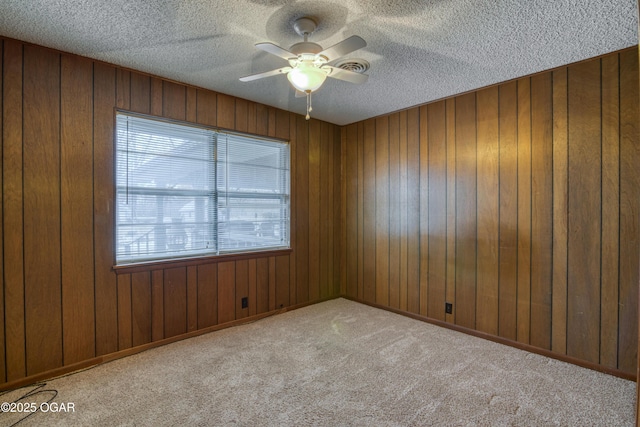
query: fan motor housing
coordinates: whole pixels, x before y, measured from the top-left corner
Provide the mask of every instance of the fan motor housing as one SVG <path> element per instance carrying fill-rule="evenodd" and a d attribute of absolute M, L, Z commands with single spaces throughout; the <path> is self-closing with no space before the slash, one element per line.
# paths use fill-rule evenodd
<path fill-rule="evenodd" d="M 322 51 L 324 49 L 319 45 L 312 42 L 299 42 L 290 47 L 289 51 L 297 55 L 304 53 L 316 54 Z"/>

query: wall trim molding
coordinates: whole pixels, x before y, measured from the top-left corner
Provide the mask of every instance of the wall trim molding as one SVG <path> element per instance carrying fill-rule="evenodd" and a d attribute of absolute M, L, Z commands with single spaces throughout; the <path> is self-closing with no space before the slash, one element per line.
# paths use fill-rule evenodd
<path fill-rule="evenodd" d="M 282 314 L 289 311 L 338 298 L 340 296 L 332 296 L 315 301 L 302 303 L 228 322 L 156 341 L 86 360 L 11 381 L 0 385 L 0 392 L 5 391 L 10 391 L 38 383 L 43 381 L 52 380 L 84 371 L 106 363 L 176 342 L 217 331 L 233 327 L 247 324 L 276 315 Z"/>
<path fill-rule="evenodd" d="M 570 356 L 553 352 L 548 350 L 504 338 L 454 324 L 438 320 L 414 313 L 401 310 L 351 297 L 346 295 L 340 297 L 350 300 L 417 320 L 487 340 L 554 359 L 621 378 L 627 380 L 636 382 L 638 376 L 618 369 L 611 368 Z"/>
<path fill-rule="evenodd" d="M 400 310 L 344 295 L 324 298 L 313 302 L 306 302 L 240 319 L 222 324 L 212 326 L 199 330 L 149 343 L 97 357 L 5 383 L 0 385 L 0 391 L 10 391 L 44 381 L 58 378 L 87 370 L 109 362 L 186 339 L 225 329 L 250 323 L 276 315 L 334 299 L 342 298 L 424 322 L 522 350 L 541 355 L 614 376 L 627 380 L 636 381 L 637 376 L 617 369 L 610 368 L 576 358 L 507 339 L 413 313 Z"/>

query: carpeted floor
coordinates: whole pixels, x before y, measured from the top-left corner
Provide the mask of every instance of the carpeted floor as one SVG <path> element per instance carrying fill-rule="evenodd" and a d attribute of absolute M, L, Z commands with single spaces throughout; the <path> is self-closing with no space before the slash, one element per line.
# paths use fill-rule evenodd
<path fill-rule="evenodd" d="M 17 425 L 22 426 L 56 425 L 77 426 L 153 425 L 332 426 L 480 425 L 484 426 L 541 425 L 583 426 L 617 426 L 634 425 L 635 383 L 442 328 L 343 299 L 337 299 L 268 318 L 249 324 L 189 339 L 102 365 L 86 371 L 49 381 L 44 388 L 28 387 L 2 395 L 0 401 L 13 401 L 33 390 L 40 392 L 20 401 L 37 405 L 50 399 L 58 391 L 51 404 L 73 404 L 74 412 L 46 412 L 37 412 Z M 0 417 L 0 426 L 13 425 L 25 414 L 3 413 Z"/>

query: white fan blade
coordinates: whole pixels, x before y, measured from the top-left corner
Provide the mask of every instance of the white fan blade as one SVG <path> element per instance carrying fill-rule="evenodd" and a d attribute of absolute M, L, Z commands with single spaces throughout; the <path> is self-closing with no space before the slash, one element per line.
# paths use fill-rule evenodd
<path fill-rule="evenodd" d="M 289 72 L 293 68 L 289 67 L 284 67 L 282 68 L 273 70 L 265 72 L 242 77 L 238 80 L 245 82 L 247 82 L 263 78 L 280 74 L 285 74 Z"/>
<path fill-rule="evenodd" d="M 327 65 L 326 65 L 321 68 L 328 68 L 332 71 L 328 75 L 328 77 L 334 78 L 352 83 L 359 84 L 365 83 L 368 79 L 368 75 L 362 74 L 347 70 Z"/>
<path fill-rule="evenodd" d="M 362 48 L 367 45 L 364 39 L 358 36 L 354 35 L 320 52 L 318 55 L 326 57 L 329 62 L 330 62 L 354 51 Z"/>
<path fill-rule="evenodd" d="M 264 42 L 266 43 L 259 43 L 255 45 L 256 48 L 280 57 L 286 60 L 292 59 L 293 58 L 297 58 L 297 55 L 272 43 Z"/>

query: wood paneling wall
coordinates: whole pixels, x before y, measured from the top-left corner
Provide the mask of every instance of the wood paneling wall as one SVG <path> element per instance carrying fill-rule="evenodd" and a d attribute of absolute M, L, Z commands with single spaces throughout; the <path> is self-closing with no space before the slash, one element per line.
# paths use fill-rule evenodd
<path fill-rule="evenodd" d="M 638 50 L 632 49 L 341 128 L 256 103 L 184 85 L 48 49 L 0 38 L 2 73 L 0 81 L 2 153 L 0 160 L 0 272 L 4 289 L 0 297 L 0 383 L 11 382 L 73 364 L 243 318 L 341 294 L 441 320 L 630 373 L 636 373 L 640 226 L 640 155 L 638 120 Z M 115 108 L 291 140 L 292 253 L 114 274 L 114 154 L 113 137 Z M 444 302 L 453 303 L 453 314 L 445 314 Z M 240 299 L 249 297 L 249 309 L 241 309 Z"/>
<path fill-rule="evenodd" d="M 0 181 L 0 253 L 3 290 L 0 294 L 0 383 L 13 382 L 61 367 L 216 325 L 290 306 L 335 296 L 339 294 L 340 190 L 340 128 L 252 102 L 172 82 L 75 56 L 7 39 L 0 39 L 1 77 L 0 82 L 2 151 Z M 163 268 L 159 267 L 117 275 L 114 271 L 114 108 L 286 139 L 291 143 L 292 173 L 292 251 L 289 255 L 257 256 L 247 259 Z M 249 297 L 249 308 L 241 309 L 241 297 Z"/>
<path fill-rule="evenodd" d="M 344 175 L 344 253 L 342 289 L 347 296 L 451 323 L 632 374 L 636 374 L 640 243 L 640 148 L 638 122 L 638 52 L 635 48 L 348 126 L 342 128 Z M 445 301 L 453 304 L 453 314 L 445 314 Z"/>

